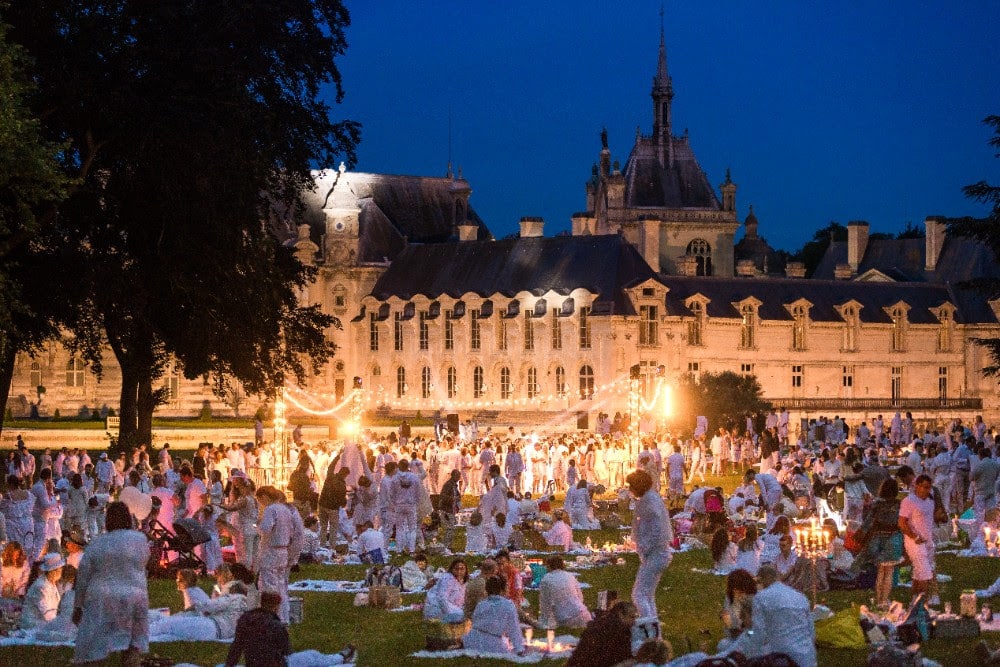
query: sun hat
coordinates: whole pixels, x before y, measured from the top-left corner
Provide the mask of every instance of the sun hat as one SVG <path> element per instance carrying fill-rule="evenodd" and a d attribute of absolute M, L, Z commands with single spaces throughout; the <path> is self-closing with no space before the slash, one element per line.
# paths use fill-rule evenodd
<path fill-rule="evenodd" d="M 57 553 L 48 553 L 43 559 L 40 569 L 43 572 L 49 572 L 64 567 L 66 564 L 64 559 Z"/>

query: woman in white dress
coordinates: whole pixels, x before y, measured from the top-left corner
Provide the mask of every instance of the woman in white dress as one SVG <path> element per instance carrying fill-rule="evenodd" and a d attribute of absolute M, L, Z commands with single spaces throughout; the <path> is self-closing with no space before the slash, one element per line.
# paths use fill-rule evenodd
<path fill-rule="evenodd" d="M 8 542 L 17 542 L 29 557 L 34 553 L 35 544 L 34 525 L 32 514 L 35 498 L 28 490 L 24 488 L 19 477 L 12 474 L 7 477 L 7 490 L 0 501 L 0 512 L 5 516 L 7 538 Z M 44 535 L 38 535 L 39 540 L 44 539 Z"/>
<path fill-rule="evenodd" d="M 184 594 L 185 611 L 156 619 L 151 625 L 150 634 L 162 640 L 183 641 L 204 641 L 233 639 L 237 620 L 248 609 L 247 588 L 242 582 L 231 579 L 222 584 L 223 576 L 219 577 L 219 594 L 212 598 L 208 598 L 204 591 L 196 586 L 196 578 L 192 570 L 181 570 L 186 576 L 178 578 L 178 589 Z M 195 591 L 202 594 L 195 596 L 190 595 Z M 224 571 L 229 576 L 228 566 Z"/>
<path fill-rule="evenodd" d="M 252 567 L 257 550 L 257 545 L 259 538 L 257 523 L 259 514 L 257 504 L 252 492 L 249 480 L 243 477 L 233 477 L 229 504 L 219 506 L 223 511 L 235 513 L 237 530 L 233 531 L 233 541 L 237 560 L 248 567 Z"/>
<path fill-rule="evenodd" d="M 255 563 L 255 569 L 259 576 L 259 588 L 261 592 L 270 591 L 280 594 L 282 599 L 279 609 L 279 618 L 285 623 L 289 623 L 288 583 L 290 546 L 294 530 L 293 518 L 291 514 L 294 510 L 284 503 L 285 495 L 273 486 L 263 486 L 256 491 L 256 498 L 262 509 L 262 517 L 259 524 L 260 540 L 260 548 Z"/>
<path fill-rule="evenodd" d="M 572 574 L 566 571 L 563 557 L 556 555 L 546 557 L 545 564 L 549 571 L 542 578 L 539 585 L 539 621 L 542 626 L 548 629 L 563 627 L 582 629 L 592 620 L 592 616 L 584 601 L 579 582 Z"/>
<path fill-rule="evenodd" d="M 425 620 L 439 620 L 449 623 L 461 622 L 464 618 L 465 587 L 468 580 L 468 568 L 466 562 L 462 559 L 456 559 L 450 565 L 448 571 L 439 577 L 432 588 L 428 591 L 423 611 Z"/>
<path fill-rule="evenodd" d="M 20 624 L 21 629 L 30 629 L 39 627 L 55 619 L 57 615 L 62 594 L 58 584 L 60 580 L 65 562 L 58 553 L 49 553 L 40 562 L 39 568 L 41 573 L 28 590 L 24 600 Z"/>
<path fill-rule="evenodd" d="M 486 590 L 488 597 L 477 604 L 472 616 L 471 630 L 464 635 L 462 642 L 464 649 L 492 653 L 511 653 L 524 654 L 524 643 L 521 635 L 517 611 L 512 601 L 502 596 L 505 586 L 503 578 L 495 576 L 486 580 Z"/>
<path fill-rule="evenodd" d="M 73 621 L 79 625 L 73 659 L 74 663 L 102 661 L 115 652 L 124 652 L 122 664 L 138 665 L 140 654 L 148 651 L 148 601 L 146 565 L 150 555 L 148 540 L 144 534 L 132 529 L 132 520 L 127 506 L 120 502 L 112 502 L 107 506 L 106 533 L 94 537 L 85 551 L 77 576 Z"/>

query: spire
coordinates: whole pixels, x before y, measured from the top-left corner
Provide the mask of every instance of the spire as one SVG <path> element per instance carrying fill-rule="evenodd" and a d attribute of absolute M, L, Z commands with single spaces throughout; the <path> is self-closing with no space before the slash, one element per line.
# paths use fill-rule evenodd
<path fill-rule="evenodd" d="M 673 147 L 671 139 L 671 105 L 674 94 L 672 84 L 667 67 L 663 10 L 661 5 L 660 17 L 661 24 L 657 71 L 653 79 L 651 95 L 653 99 L 654 112 L 653 116 L 653 139 L 657 149 L 658 158 L 661 165 L 669 167 L 673 160 Z"/>
<path fill-rule="evenodd" d="M 655 82 L 664 85 L 670 85 L 670 80 L 667 69 L 665 41 L 664 18 L 664 12 L 662 4 L 660 13 L 661 25 L 657 72 Z"/>

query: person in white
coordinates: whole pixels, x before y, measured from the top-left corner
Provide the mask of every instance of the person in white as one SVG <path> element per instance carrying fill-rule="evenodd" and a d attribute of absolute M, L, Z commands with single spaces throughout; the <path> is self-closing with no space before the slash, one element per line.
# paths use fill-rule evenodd
<path fill-rule="evenodd" d="M 294 510 L 284 503 L 284 494 L 276 488 L 269 486 L 263 486 L 258 489 L 255 495 L 258 503 L 263 509 L 259 526 L 260 540 L 259 550 L 255 563 L 255 569 L 259 576 L 258 585 L 261 592 L 268 591 L 279 593 L 282 599 L 279 608 L 279 618 L 285 623 L 289 623 L 288 582 L 290 553 L 294 529 L 294 520 L 291 514 Z"/>
<path fill-rule="evenodd" d="M 486 581 L 487 598 L 478 603 L 472 615 L 471 629 L 462 637 L 463 649 L 492 653 L 512 653 L 523 654 L 525 649 L 520 630 L 517 611 L 512 601 L 502 596 L 505 586 L 502 578 L 495 576 Z"/>
<path fill-rule="evenodd" d="M 146 565 L 150 555 L 148 539 L 145 534 L 131 529 L 132 521 L 127 505 L 118 501 L 107 504 L 105 525 L 107 532 L 93 538 L 85 551 L 76 579 L 73 621 L 78 627 L 73 658 L 74 663 L 103 661 L 113 652 L 125 652 L 122 664 L 138 664 L 137 654 L 148 652 L 148 587 Z"/>
<path fill-rule="evenodd" d="M 464 620 L 464 610 L 465 588 L 468 578 L 468 569 L 464 559 L 456 559 L 450 565 L 448 571 L 439 576 L 432 588 L 428 590 L 423 610 L 424 618 L 428 620 L 439 620 L 449 623 L 457 623 Z"/>
<path fill-rule="evenodd" d="M 557 510 L 554 514 L 554 521 L 550 529 L 542 533 L 542 535 L 548 545 L 560 547 L 566 551 L 572 550 L 573 538 L 572 528 L 565 522 L 565 512 Z"/>
<path fill-rule="evenodd" d="M 758 573 L 757 580 L 760 587 L 752 602 L 752 631 L 744 632 L 726 649 L 727 653 L 738 652 L 751 659 L 782 653 L 787 655 L 800 667 L 814 667 L 818 664 L 815 643 L 815 631 L 808 599 L 795 589 L 777 581 L 777 571 L 773 565 L 762 565 Z"/>
<path fill-rule="evenodd" d="M 668 473 L 668 488 L 671 493 L 680 495 L 684 493 L 684 483 L 685 461 L 679 444 L 673 444 L 673 452 L 667 459 L 666 465 Z M 694 472 L 692 469 L 692 477 Z"/>
<path fill-rule="evenodd" d="M 40 473 L 38 481 L 34 483 L 30 489 L 30 493 L 35 499 L 32 511 L 33 528 L 35 537 L 33 548 L 33 553 L 28 554 L 33 562 L 38 560 L 46 543 L 46 526 L 53 514 L 59 512 L 60 508 L 52 480 L 52 470 L 48 468 L 43 468 Z"/>
<path fill-rule="evenodd" d="M 670 545 L 674 537 L 670 519 L 661 497 L 652 490 L 652 481 L 646 472 L 637 469 L 626 478 L 630 492 L 636 499 L 632 525 L 632 535 L 640 561 L 632 591 L 632 599 L 639 612 L 639 625 L 650 624 L 658 626 L 655 592 L 663 572 L 672 560 Z"/>
<path fill-rule="evenodd" d="M 42 560 L 39 568 L 41 573 L 29 588 L 24 599 L 20 624 L 21 629 L 29 629 L 38 627 L 55 619 L 57 615 L 62 595 L 58 585 L 60 580 L 65 562 L 58 553 L 48 553 Z"/>
<path fill-rule="evenodd" d="M 361 476 L 365 476 L 372 480 L 372 474 L 366 459 L 357 443 L 353 440 L 345 440 L 343 448 L 340 453 L 339 457 L 333 470 L 334 474 L 343 467 L 349 468 L 350 473 L 345 480 L 348 489 L 356 489 L 358 485 L 358 480 Z"/>
<path fill-rule="evenodd" d="M 724 457 L 723 452 L 727 446 L 724 436 L 725 432 L 721 427 L 718 432 L 712 437 L 710 445 L 713 458 L 712 475 L 720 475 L 724 473 Z"/>
<path fill-rule="evenodd" d="M 233 639 L 237 622 L 242 613 L 248 610 L 247 589 L 246 585 L 238 581 L 229 581 L 219 586 L 220 593 L 215 597 L 209 599 L 191 578 L 178 576 L 178 587 L 185 595 L 185 611 L 156 619 L 151 625 L 150 634 L 162 640 L 185 641 L 205 641 Z M 202 593 L 197 600 L 188 605 L 189 596 L 187 591 L 195 589 Z M 189 572 L 195 573 L 183 570 L 177 574 Z"/>
<path fill-rule="evenodd" d="M 386 544 L 384 535 L 379 531 L 374 529 L 372 522 L 369 521 L 364 524 L 365 528 L 357 537 L 357 552 L 360 557 L 366 557 L 363 562 L 385 563 L 387 559 Z"/>
<path fill-rule="evenodd" d="M 390 501 L 397 533 L 396 537 L 399 549 L 407 553 L 416 551 L 417 517 L 418 491 L 420 480 L 417 476 L 409 471 L 409 463 L 405 458 L 398 462 L 398 472 L 391 478 L 390 491 Z"/>
<path fill-rule="evenodd" d="M 549 571 L 542 578 L 539 585 L 539 621 L 542 626 L 548 629 L 563 627 L 582 629 L 592 620 L 592 616 L 584 601 L 579 582 L 572 574 L 566 571 L 563 557 L 554 554 L 546 559 L 545 564 Z"/>
<path fill-rule="evenodd" d="M 932 481 L 928 475 L 919 475 L 915 481 L 914 490 L 900 502 L 899 519 L 899 527 L 904 537 L 904 548 L 912 564 L 912 588 L 914 596 L 928 592 L 935 577 L 934 512 L 934 501 L 932 497 Z M 932 598 L 931 604 L 935 604 Z"/>
<path fill-rule="evenodd" d="M 568 511 L 571 525 L 574 529 L 592 530 L 600 527 L 599 522 L 591 521 L 592 507 L 592 500 L 586 480 L 580 480 L 575 488 L 568 490 L 565 497 L 564 506 Z"/>
<path fill-rule="evenodd" d="M 706 462 L 702 447 L 701 441 L 695 439 L 691 448 L 691 467 L 689 476 L 687 482 L 692 483 L 696 474 L 700 476 L 701 482 L 705 481 Z"/>

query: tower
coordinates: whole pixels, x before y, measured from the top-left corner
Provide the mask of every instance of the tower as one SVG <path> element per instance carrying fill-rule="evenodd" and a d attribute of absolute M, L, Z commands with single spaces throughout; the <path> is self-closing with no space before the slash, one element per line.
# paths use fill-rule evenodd
<path fill-rule="evenodd" d="M 673 164 L 673 149 L 671 137 L 671 106 L 674 95 L 672 83 L 667 67 L 665 41 L 662 10 L 661 11 L 661 31 L 658 58 L 657 72 L 653 79 L 651 95 L 653 100 L 653 140 L 656 147 L 657 155 L 660 165 L 664 167 L 668 167 Z"/>

